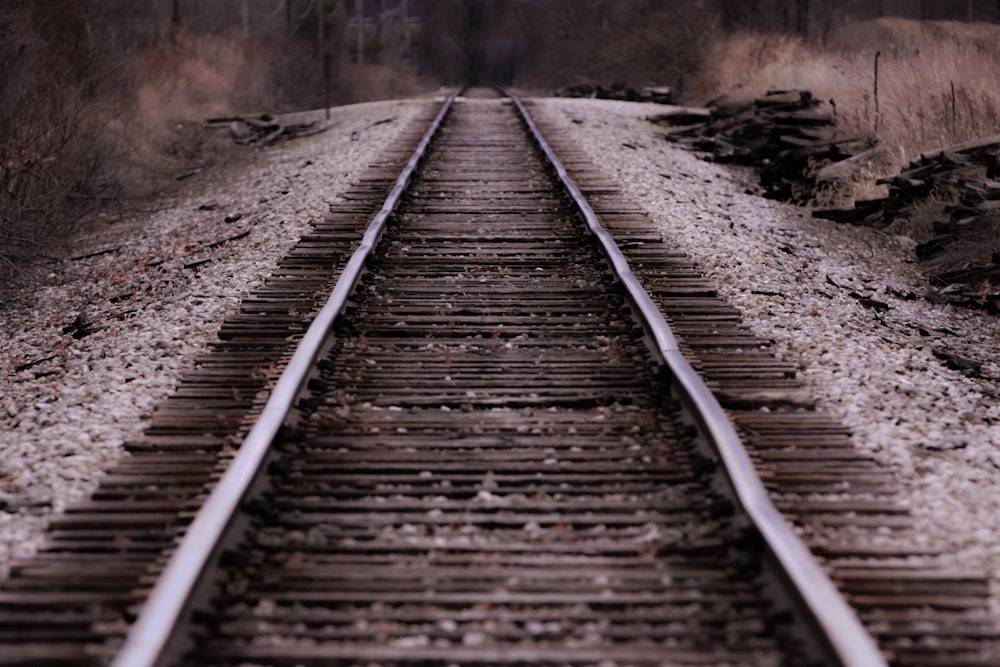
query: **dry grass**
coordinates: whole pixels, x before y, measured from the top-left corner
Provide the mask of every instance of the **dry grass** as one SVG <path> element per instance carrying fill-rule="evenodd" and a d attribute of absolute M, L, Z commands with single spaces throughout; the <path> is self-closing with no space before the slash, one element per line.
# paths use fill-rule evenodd
<path fill-rule="evenodd" d="M 165 38 L 137 48 L 110 50 L 78 37 L 86 32 L 87 15 L 75 10 L 75 0 L 58 0 L 66 11 L 41 8 L 28 0 L 16 0 L 12 6 L 0 9 L 0 63 L 7 75 L 0 79 L 0 290 L 25 274 L 47 256 L 59 256 L 90 212 L 126 208 L 138 198 L 176 185 L 176 177 L 212 159 L 204 137 L 190 129 L 209 116 L 264 112 L 275 113 L 320 107 L 325 99 L 321 70 L 315 55 L 301 43 L 288 40 L 271 42 L 249 41 L 238 32 L 196 36 L 180 28 Z M 409 72 L 395 72 L 385 67 L 367 66 L 363 71 L 348 66 L 333 80 L 332 103 L 343 103 L 411 93 L 428 87 Z"/>
<path fill-rule="evenodd" d="M 292 43 L 263 42 L 247 40 L 238 32 L 196 35 L 180 29 L 167 39 L 157 41 L 139 50 L 136 61 L 139 114 L 144 121 L 157 122 L 172 118 L 202 118 L 207 116 L 240 113 L 279 112 L 299 109 L 319 100 L 317 89 L 320 82 L 319 68 L 311 54 Z"/>
<path fill-rule="evenodd" d="M 833 32 L 826 44 L 808 44 L 797 38 L 775 35 L 735 35 L 717 43 L 690 95 L 702 102 L 720 94 L 752 97 L 769 89 L 802 88 L 811 89 L 818 98 L 834 101 L 841 135 L 876 136 L 885 150 L 885 162 L 874 166 L 871 176 L 891 174 L 922 152 L 1000 132 L 1000 26 L 882 19 L 875 21 L 846 24 Z M 849 191 L 851 197 L 862 198 L 879 194 L 865 174 Z M 875 53 L 880 55 L 877 99 L 875 93 Z"/>
<path fill-rule="evenodd" d="M 128 89 L 124 92 L 128 101 L 125 112 L 108 120 L 108 141 L 117 147 L 114 165 L 125 198 L 150 192 L 173 182 L 174 177 L 211 158 L 203 136 L 189 129 L 209 117 L 258 113 L 278 113 L 319 106 L 322 99 L 320 77 L 310 55 L 292 43 L 264 43 L 247 40 L 238 32 L 198 35 L 178 29 L 167 38 L 135 49 L 129 54 L 128 63 L 131 75 Z"/>

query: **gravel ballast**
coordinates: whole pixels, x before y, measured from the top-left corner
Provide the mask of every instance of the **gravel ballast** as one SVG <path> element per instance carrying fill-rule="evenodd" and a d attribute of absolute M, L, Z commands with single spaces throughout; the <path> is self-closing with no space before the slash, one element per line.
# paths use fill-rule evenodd
<path fill-rule="evenodd" d="M 33 554 L 40 543 L 47 518 L 94 491 L 101 474 L 123 456 L 123 442 L 140 436 L 155 405 L 171 392 L 181 374 L 215 337 L 221 323 L 247 294 L 267 277 L 280 258 L 367 168 L 430 100 L 367 103 L 332 109 L 330 129 L 314 137 L 290 141 L 259 151 L 246 148 L 241 163 L 209 170 L 189 182 L 180 195 L 153 204 L 157 212 L 110 223 L 78 241 L 69 258 L 55 265 L 41 287 L 4 303 L 0 324 L 0 574 L 4 575 L 12 559 Z M 289 122 L 324 121 L 324 112 L 297 114 Z"/>
<path fill-rule="evenodd" d="M 997 383 L 1000 378 L 1000 319 L 925 301 L 926 283 L 912 257 L 912 241 L 874 230 L 813 219 L 808 210 L 771 201 L 752 194 L 754 178 L 751 173 L 711 164 L 668 144 L 661 129 L 643 120 L 663 109 L 654 105 L 543 98 L 535 103 L 536 114 L 573 135 L 577 144 L 645 210 L 669 241 L 694 258 L 722 295 L 742 311 L 746 325 L 757 335 L 775 340 L 778 355 L 797 364 L 820 409 L 841 419 L 854 431 L 855 443 L 893 471 L 918 522 L 918 533 L 927 546 L 949 553 L 955 567 L 989 572 L 996 602 L 1000 570 L 1000 411 Z M 983 361 L 977 378 L 948 367 L 948 356 Z"/>
<path fill-rule="evenodd" d="M 1000 408 L 997 391 L 1000 320 L 923 300 L 925 286 L 908 240 L 876 231 L 812 219 L 807 211 L 753 196 L 751 174 L 706 163 L 664 141 L 661 129 L 643 120 L 663 107 L 611 101 L 540 99 L 530 109 L 549 123 L 571 132 L 580 147 L 644 209 L 667 238 L 697 261 L 725 298 L 741 309 L 754 334 L 774 339 L 780 356 L 796 363 L 823 410 L 843 420 L 855 433 L 856 444 L 895 472 L 928 546 L 951 553 L 956 567 L 986 570 L 1000 582 Z M 159 204 L 159 212 L 112 225 L 73 254 L 106 253 L 60 263 L 39 290 L 4 306 L 0 330 L 0 577 L 11 560 L 36 551 L 47 518 L 91 493 L 103 472 L 122 456 L 122 442 L 140 435 L 151 411 L 210 342 L 222 320 L 337 197 L 428 101 L 370 103 L 334 109 L 329 132 L 255 152 L 247 165 L 206 172 L 189 183 L 184 194 Z M 981 377 L 970 377 L 948 366 L 947 354 L 981 361 Z"/>

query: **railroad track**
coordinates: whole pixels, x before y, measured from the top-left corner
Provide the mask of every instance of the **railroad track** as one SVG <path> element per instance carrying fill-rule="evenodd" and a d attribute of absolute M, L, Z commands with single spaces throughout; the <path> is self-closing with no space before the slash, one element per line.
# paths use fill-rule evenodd
<path fill-rule="evenodd" d="M 47 551 L 15 567 L 0 589 L 0 664 L 155 664 L 162 654 L 188 665 L 408 664 L 661 665 L 986 665 L 999 654 L 983 577 L 946 572 L 914 545 L 907 510 L 895 503 L 891 476 L 853 448 L 844 429 L 814 409 L 788 365 L 775 360 L 681 254 L 669 250 L 640 214 L 556 133 L 546 130 L 563 161 L 551 170 L 511 100 L 462 100 L 438 115 L 439 133 L 415 131 L 286 260 L 274 278 L 223 325 L 220 342 L 159 412 L 128 463 L 110 474 L 92 500 L 55 521 Z M 773 511 L 768 495 L 823 564 L 822 570 Z M 231 526 L 211 509 L 247 501 Z M 317 341 L 319 353 L 288 351 L 289 337 Z M 696 410 L 717 400 L 727 409 L 728 421 Z M 683 375 L 688 363 L 702 372 L 708 389 Z M 296 404 L 290 417 L 273 407 L 283 394 Z M 591 201 L 581 209 L 565 195 L 566 187 Z M 673 334 L 658 327 L 658 308 L 672 321 Z M 185 580 L 198 590 L 191 599 L 172 582 Z M 212 564 L 221 553 L 221 568 L 201 571 L 200 558 Z M 230 527 L 216 546 L 215 525 Z"/>

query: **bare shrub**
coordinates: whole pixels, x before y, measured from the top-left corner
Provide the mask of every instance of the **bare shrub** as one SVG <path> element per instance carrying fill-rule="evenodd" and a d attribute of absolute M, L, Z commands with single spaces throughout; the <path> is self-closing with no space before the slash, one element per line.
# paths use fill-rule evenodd
<path fill-rule="evenodd" d="M 27 261 L 46 252 L 56 235 L 65 232 L 74 218 L 114 187 L 104 170 L 103 137 L 105 130 L 103 120 L 115 113 L 115 93 L 122 76 L 103 59 L 97 46 L 90 39 L 89 18 L 82 3 L 66 0 L 37 3 L 30 0 L 10 0 L 0 8 L 0 88 L 0 262 L 8 274 Z"/>
<path fill-rule="evenodd" d="M 140 118 L 149 123 L 181 118 L 185 119 L 232 113 L 279 112 L 302 108 L 319 83 L 311 56 L 290 43 L 250 41 L 236 31 L 213 34 L 196 34 L 178 28 L 167 39 L 159 40 L 137 50 L 135 59 Z"/>
<path fill-rule="evenodd" d="M 76 222 L 95 209 L 126 205 L 130 199 L 173 184 L 178 173 L 205 159 L 199 137 L 179 123 L 219 114 L 290 111 L 319 105 L 322 95 L 319 74 L 306 50 L 292 40 L 250 41 L 236 30 L 222 34 L 195 35 L 178 26 L 163 38 L 141 46 L 105 48 L 100 44 L 110 16 L 86 10 L 92 3 L 62 0 L 44 3 L 16 0 L 0 5 L 0 141 L 0 277 L 22 273 L 45 255 L 58 253 L 60 244 L 71 239 Z"/>

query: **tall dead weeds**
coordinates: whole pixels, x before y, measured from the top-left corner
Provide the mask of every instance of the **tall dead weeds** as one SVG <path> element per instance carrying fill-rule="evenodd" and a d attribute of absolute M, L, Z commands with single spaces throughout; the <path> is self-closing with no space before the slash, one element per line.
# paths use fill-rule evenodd
<path fill-rule="evenodd" d="M 847 23 L 834 30 L 825 44 L 808 43 L 799 38 L 772 34 L 735 34 L 718 41 L 690 92 L 692 99 L 703 101 L 722 94 L 752 97 L 771 89 L 811 89 L 816 97 L 834 101 L 841 135 L 877 138 L 884 149 L 883 175 L 892 174 L 919 153 L 998 133 L 1000 123 L 1000 25 L 924 22 L 895 19 L 879 20 Z M 854 197 L 860 199 L 876 195 L 870 183 L 859 181 Z M 879 53 L 877 99 L 875 84 L 875 54 Z"/>

